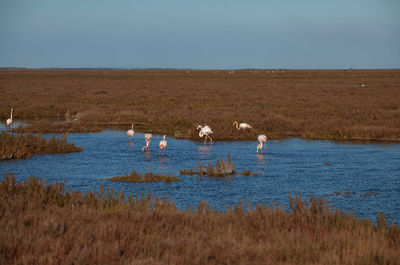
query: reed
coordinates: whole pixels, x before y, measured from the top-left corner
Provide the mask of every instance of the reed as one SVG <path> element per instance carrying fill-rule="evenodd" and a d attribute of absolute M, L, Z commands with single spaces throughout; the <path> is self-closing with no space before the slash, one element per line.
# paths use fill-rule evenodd
<path fill-rule="evenodd" d="M 180 178 L 172 175 L 161 175 L 155 174 L 151 172 L 148 172 L 143 175 L 142 175 L 134 170 L 128 175 L 127 173 L 125 176 L 117 176 L 110 178 L 105 179 L 107 180 L 117 182 L 132 182 L 139 183 L 160 182 L 164 182 L 168 183 L 182 180 Z"/>
<path fill-rule="evenodd" d="M 67 134 L 61 134 L 56 137 L 54 136 L 48 139 L 44 139 L 41 135 L 36 136 L 31 134 L 21 134 L 15 135 L 4 132 L 0 132 L 0 160 L 19 159 L 28 158 L 35 154 L 69 153 L 76 152 L 81 152 L 82 148 L 78 147 L 71 143 L 67 143 Z"/>
<path fill-rule="evenodd" d="M 180 174 L 183 175 L 193 175 L 195 174 L 201 176 L 206 175 L 212 177 L 224 177 L 237 174 L 238 173 L 234 170 L 235 166 L 232 162 L 230 155 L 228 153 L 227 158 L 226 162 L 221 158 L 222 159 L 217 159 L 214 164 L 211 162 L 209 162 L 207 167 L 203 166 L 203 164 L 199 161 L 195 171 L 193 168 L 189 170 L 187 169 L 179 170 Z"/>
<path fill-rule="evenodd" d="M 66 191 L 62 183 L 49 184 L 37 178 L 30 178 L 22 182 L 17 182 L 13 175 L 5 175 L 0 186 L 0 263 L 5 264 L 185 264 L 399 264 L 400 256 L 400 229 L 395 223 L 389 225 L 382 212 L 378 217 L 376 224 L 367 219 L 358 219 L 353 215 L 330 209 L 322 199 L 314 198 L 303 200 L 301 196 L 289 197 L 289 207 L 277 205 L 269 207 L 262 205 L 245 209 L 241 203 L 225 211 L 211 210 L 206 202 L 200 203 L 197 208 L 184 211 L 177 209 L 172 201 L 148 196 L 138 198 L 120 192 L 116 193 L 110 188 L 106 191 L 101 187 L 99 192 Z"/>
<path fill-rule="evenodd" d="M 400 141 L 400 94 L 397 87 L 400 82 L 400 70 L 290 70 L 281 72 L 261 70 L 256 74 L 251 70 L 243 70 L 230 74 L 226 71 L 191 71 L 189 75 L 183 70 L 37 70 L 5 69 L 0 71 L 0 120 L 4 121 L 10 114 L 9 103 L 14 107 L 14 118 L 19 119 L 34 119 L 59 116 L 80 122 L 99 123 L 130 124 L 133 120 L 140 123 L 135 130 L 169 135 L 174 137 L 201 140 L 196 129 L 197 125 L 207 123 L 214 131 L 213 140 L 256 140 L 258 134 L 267 134 L 269 139 L 292 136 L 315 139 Z M 254 127 L 250 132 L 236 130 L 232 125 L 233 120 L 246 122 Z"/>
<path fill-rule="evenodd" d="M 24 133 L 28 132 L 31 133 L 43 133 L 41 134 L 50 133 L 54 133 L 58 134 L 67 133 L 74 133 L 97 132 L 101 132 L 102 129 L 90 124 L 78 122 L 55 123 L 47 121 L 40 121 L 38 122 L 33 122 L 26 126 L 21 125 L 13 129 L 13 132 Z"/>

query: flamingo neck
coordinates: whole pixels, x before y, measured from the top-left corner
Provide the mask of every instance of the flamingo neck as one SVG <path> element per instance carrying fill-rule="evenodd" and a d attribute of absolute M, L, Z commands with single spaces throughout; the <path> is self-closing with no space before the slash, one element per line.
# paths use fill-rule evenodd
<path fill-rule="evenodd" d="M 133 131 L 133 122 L 131 127 L 132 129 Z"/>
<path fill-rule="evenodd" d="M 164 141 L 166 137 L 166 136 L 164 134 L 163 139 Z"/>
<path fill-rule="evenodd" d="M 11 109 L 11 117 L 10 117 L 12 121 L 13 109 Z"/>

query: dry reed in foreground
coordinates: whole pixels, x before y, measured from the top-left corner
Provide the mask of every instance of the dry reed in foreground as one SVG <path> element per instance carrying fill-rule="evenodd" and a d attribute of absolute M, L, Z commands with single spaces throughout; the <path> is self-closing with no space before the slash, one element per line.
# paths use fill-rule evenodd
<path fill-rule="evenodd" d="M 256 140 L 259 133 L 267 134 L 268 138 L 291 136 L 308 138 L 350 140 L 373 140 L 400 141 L 400 70 L 288 70 L 282 71 L 260 70 L 256 72 L 252 70 L 234 71 L 233 75 L 226 71 L 192 71 L 188 73 L 183 70 L 66 70 L 0 69 L 0 120 L 4 121 L 10 114 L 9 103 L 14 107 L 14 118 L 19 119 L 33 119 L 60 116 L 84 122 L 130 124 L 132 120 L 139 123 L 135 130 L 169 135 L 180 138 L 200 139 L 196 130 L 197 125 L 207 123 L 213 130 L 213 140 Z M 232 125 L 235 120 L 248 123 L 254 127 L 250 132 L 236 130 Z"/>
<path fill-rule="evenodd" d="M 227 158 L 227 162 L 222 159 L 217 159 L 214 166 L 212 162 L 209 162 L 208 167 L 204 167 L 200 161 L 198 162 L 196 170 L 190 169 L 192 170 L 185 169 L 178 171 L 183 175 L 197 175 L 201 176 L 206 175 L 212 177 L 225 177 L 229 175 L 234 175 L 238 173 L 234 170 L 235 166 L 232 162 L 230 155 L 228 153 Z"/>
<path fill-rule="evenodd" d="M 260 205 L 247 211 L 240 204 L 223 212 L 212 210 L 204 203 L 199 204 L 197 209 L 178 210 L 172 202 L 151 197 L 133 198 L 122 193 L 114 194 L 113 190 L 86 193 L 74 192 L 66 192 L 62 184 L 58 183 L 50 185 L 37 178 L 30 178 L 22 183 L 16 183 L 14 176 L 8 174 L 3 178 L 0 188 L 0 264 L 205 264 L 400 264 L 400 231 L 397 225 L 388 225 L 383 215 L 379 216 L 376 226 L 368 219 L 361 220 L 351 215 L 329 210 L 322 200 L 314 198 L 304 202 L 300 196 L 293 199 L 289 196 L 289 210 L 280 206 L 268 207 Z"/>
<path fill-rule="evenodd" d="M 6 132 L 0 132 L 0 160 L 15 159 L 21 159 L 31 157 L 31 155 L 38 154 L 62 153 L 81 152 L 82 148 L 78 147 L 71 143 L 67 143 L 67 135 L 65 134 L 60 135 L 57 137 L 54 136 L 48 139 L 45 139 L 41 136 L 35 136 L 31 134 L 20 134 L 16 135 L 10 134 Z"/>
<path fill-rule="evenodd" d="M 31 123 L 27 126 L 19 126 L 13 129 L 13 132 L 24 133 L 28 132 L 31 133 L 55 133 L 59 134 L 64 133 L 77 133 L 94 132 L 98 132 L 102 131 L 102 129 L 94 126 L 83 123 L 75 122 L 58 123 L 54 123 L 47 121 L 42 121 L 36 122 Z"/>
<path fill-rule="evenodd" d="M 151 172 L 148 172 L 143 175 L 139 174 L 134 169 L 129 175 L 127 174 L 124 176 L 116 176 L 111 178 L 105 179 L 107 180 L 117 182 L 128 182 L 143 183 L 156 182 L 160 182 L 160 181 L 168 183 L 182 180 L 178 177 L 170 175 L 161 175 L 155 174 Z"/>

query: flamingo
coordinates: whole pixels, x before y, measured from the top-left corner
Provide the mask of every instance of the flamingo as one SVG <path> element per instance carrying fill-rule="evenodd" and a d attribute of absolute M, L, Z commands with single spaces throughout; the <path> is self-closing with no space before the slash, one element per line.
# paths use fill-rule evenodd
<path fill-rule="evenodd" d="M 10 127 L 11 130 L 11 125 L 13 122 L 12 118 L 13 112 L 13 108 L 11 108 L 11 112 L 10 119 L 9 117 L 6 121 L 6 125 Z"/>
<path fill-rule="evenodd" d="M 131 129 L 127 131 L 127 136 L 131 137 L 130 138 L 131 140 L 132 138 L 135 133 L 134 129 L 133 128 L 133 122 L 132 125 Z"/>
<path fill-rule="evenodd" d="M 163 135 L 163 141 L 162 139 L 159 143 L 160 150 L 159 151 L 159 156 L 162 149 L 163 149 L 164 156 L 165 154 L 166 147 L 167 145 L 167 141 L 165 140 L 166 136 L 167 135 Z"/>
<path fill-rule="evenodd" d="M 259 143 L 257 147 L 257 155 L 258 153 L 259 148 L 261 151 L 262 154 L 263 152 L 262 148 L 263 146 L 264 143 L 265 150 L 266 152 L 266 146 L 267 136 L 263 134 L 259 135 L 258 134 L 258 139 Z"/>
<path fill-rule="evenodd" d="M 206 125 L 203 127 L 200 125 L 198 125 L 197 130 L 200 128 L 199 136 L 201 137 L 205 136 L 205 139 L 204 144 L 206 144 L 207 136 L 210 140 L 212 145 L 212 138 L 208 135 L 213 133 L 211 129 L 208 125 Z"/>
<path fill-rule="evenodd" d="M 143 151 L 147 148 L 148 151 L 149 149 L 149 145 L 152 139 L 152 134 L 148 133 L 147 132 L 144 136 L 144 137 L 146 141 L 146 145 L 142 147 L 142 151 Z"/>
<path fill-rule="evenodd" d="M 240 123 L 239 125 L 237 121 L 234 121 L 233 124 L 234 127 L 236 124 L 236 127 L 238 130 L 243 129 L 252 129 L 252 125 L 251 127 L 250 125 L 246 123 Z"/>

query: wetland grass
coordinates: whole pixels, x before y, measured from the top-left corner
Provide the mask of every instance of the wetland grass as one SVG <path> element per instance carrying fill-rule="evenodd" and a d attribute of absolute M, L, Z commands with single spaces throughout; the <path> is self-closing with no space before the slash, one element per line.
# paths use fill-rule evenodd
<path fill-rule="evenodd" d="M 244 171 L 239 174 L 246 176 L 251 176 L 249 175 L 254 176 L 258 176 L 258 174 L 256 173 L 254 173 L 247 169 L 247 170 Z"/>
<path fill-rule="evenodd" d="M 139 174 L 134 169 L 129 175 L 127 174 L 124 176 L 116 176 L 111 178 L 105 179 L 109 181 L 120 182 L 131 182 L 140 183 L 159 182 L 164 182 L 169 183 L 182 180 L 180 178 L 175 176 L 169 175 L 161 175 L 155 174 L 151 172 L 148 172 L 143 175 Z"/>
<path fill-rule="evenodd" d="M 57 137 L 54 136 L 48 139 L 43 138 L 41 135 L 36 136 L 31 134 L 18 134 L 16 135 L 5 132 L 0 132 L 0 160 L 19 159 L 28 158 L 35 154 L 43 154 L 64 153 L 81 152 L 82 148 L 78 147 L 71 143 L 67 143 L 67 135 L 65 134 L 58 135 Z"/>
<path fill-rule="evenodd" d="M 200 176 L 206 175 L 212 177 L 224 177 L 237 174 L 237 173 L 234 169 L 235 167 L 232 162 L 230 155 L 228 153 L 227 158 L 226 162 L 222 158 L 217 160 L 214 165 L 212 162 L 209 162 L 207 167 L 203 166 L 203 164 L 199 161 L 195 171 L 193 168 L 189 170 L 187 169 L 179 170 L 180 174 L 185 175 L 195 175 L 193 174 Z"/>
<path fill-rule="evenodd" d="M 75 122 L 55 123 L 47 121 L 40 121 L 38 122 L 33 122 L 26 126 L 21 125 L 13 129 L 13 132 L 24 133 L 28 132 L 31 133 L 43 133 L 41 134 L 50 133 L 55 133 L 59 134 L 64 133 L 76 133 L 97 132 L 101 132 L 102 129 L 90 124 Z"/>
<path fill-rule="evenodd" d="M 148 196 L 139 198 L 115 192 L 110 187 L 106 193 L 101 187 L 100 192 L 90 192 L 83 194 L 78 191 L 65 191 L 63 183 L 48 184 L 37 178 L 30 178 L 22 182 L 17 182 L 13 175 L 5 175 L 0 186 L 0 264 L 7 264 L 200 264 L 399 264 L 400 256 L 400 230 L 396 224 L 388 224 L 383 213 L 378 216 L 376 224 L 368 219 L 358 219 L 353 215 L 330 209 L 322 199 L 314 198 L 305 201 L 299 196 L 293 198 L 289 196 L 288 208 L 280 205 L 268 207 L 262 204 L 246 210 L 241 204 L 223 211 L 211 210 L 206 202 L 199 204 L 197 208 L 184 211 L 177 209 L 173 202 Z"/>
<path fill-rule="evenodd" d="M 235 167 L 233 163 L 229 154 L 228 153 L 226 161 L 221 158 L 216 160 L 215 163 L 209 162 L 207 168 L 199 161 L 195 168 L 193 165 L 192 169 L 183 169 L 179 171 L 181 175 L 196 175 L 201 176 L 206 175 L 212 177 L 225 177 L 231 175 L 235 175 L 239 173 L 234 170 Z M 239 174 L 247 176 L 251 175 L 254 176 L 258 176 L 258 173 L 253 173 L 249 170 L 245 170 Z"/>
<path fill-rule="evenodd" d="M 14 107 L 14 118 L 19 119 L 33 119 L 60 116 L 81 122 L 130 124 L 132 120 L 141 121 L 137 131 L 147 131 L 157 134 L 166 134 L 174 137 L 200 140 L 195 126 L 206 123 L 213 128 L 213 140 L 256 140 L 258 134 L 267 134 L 269 139 L 293 136 L 311 139 L 400 141 L 400 95 L 399 90 L 400 70 L 297 70 L 277 71 L 261 70 L 256 74 L 251 70 L 241 70 L 231 74 L 227 71 L 190 71 L 190 75 L 184 70 L 45 70 L 22 69 L 1 69 L 0 74 L 0 119 L 4 121 L 9 115 L 9 103 Z M 236 120 L 245 121 L 253 127 L 249 132 L 235 130 L 231 123 Z M 164 103 L 160 104 L 161 96 Z"/>

